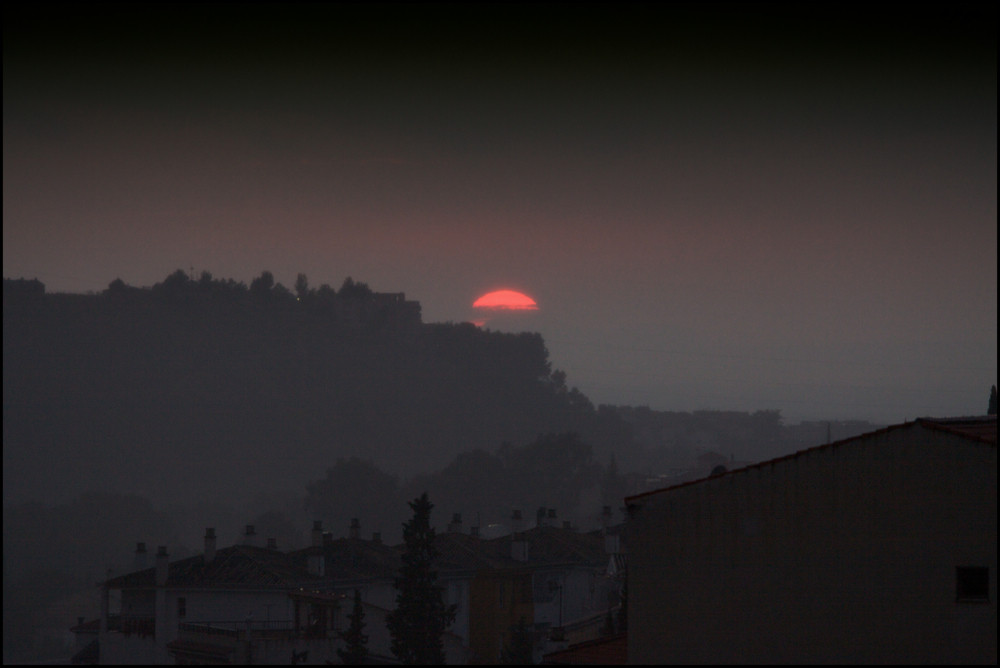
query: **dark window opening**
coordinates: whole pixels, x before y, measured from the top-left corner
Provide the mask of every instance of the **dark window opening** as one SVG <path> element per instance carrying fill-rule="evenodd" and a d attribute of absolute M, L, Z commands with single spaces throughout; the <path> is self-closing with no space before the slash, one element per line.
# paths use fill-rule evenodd
<path fill-rule="evenodd" d="M 956 567 L 956 574 L 957 592 L 956 597 L 958 601 L 989 601 L 989 567 Z"/>
<path fill-rule="evenodd" d="M 177 600 L 177 618 L 184 618 L 186 615 L 186 597 L 179 597 Z"/>

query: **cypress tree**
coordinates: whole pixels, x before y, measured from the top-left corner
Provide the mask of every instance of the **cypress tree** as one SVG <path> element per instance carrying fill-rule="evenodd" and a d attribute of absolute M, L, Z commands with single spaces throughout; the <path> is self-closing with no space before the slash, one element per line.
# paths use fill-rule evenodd
<path fill-rule="evenodd" d="M 368 655 L 367 643 L 368 635 L 363 632 L 365 624 L 360 590 L 355 589 L 352 613 L 348 616 L 349 622 L 349 628 L 341 635 L 345 642 L 345 649 L 337 649 L 337 653 L 343 663 L 349 665 L 359 665 L 364 664 Z"/>
<path fill-rule="evenodd" d="M 409 665 L 444 664 L 443 633 L 455 619 L 457 606 L 444 604 L 442 588 L 437 584 L 437 574 L 431 563 L 438 553 L 434 545 L 436 534 L 430 523 L 430 513 L 433 506 L 425 492 L 409 504 L 414 513 L 412 519 L 403 524 L 404 550 L 399 575 L 395 581 L 397 591 L 396 608 L 387 615 L 386 624 L 392 638 L 391 645 L 392 651 L 402 663 Z"/>
<path fill-rule="evenodd" d="M 987 415 L 997 415 L 997 389 L 996 385 L 992 385 L 991 390 Z"/>

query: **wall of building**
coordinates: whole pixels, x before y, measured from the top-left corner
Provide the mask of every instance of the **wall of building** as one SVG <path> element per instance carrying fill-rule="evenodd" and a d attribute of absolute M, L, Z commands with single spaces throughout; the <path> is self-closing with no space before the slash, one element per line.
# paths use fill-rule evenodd
<path fill-rule="evenodd" d="M 233 621 L 244 621 L 250 618 L 255 622 L 276 621 L 292 622 L 294 613 L 293 603 L 286 590 L 247 591 L 220 589 L 208 589 L 190 590 L 179 589 L 168 592 L 168 602 L 169 620 L 175 627 L 177 622 Z M 186 615 L 182 620 L 177 617 L 178 606 L 177 601 L 181 596 L 186 599 Z"/>
<path fill-rule="evenodd" d="M 455 620 L 449 628 L 449 632 L 462 639 L 463 643 L 467 645 L 469 641 L 470 608 L 469 593 L 471 577 L 441 578 L 441 583 L 444 588 L 444 599 L 446 604 L 456 606 L 456 613 Z"/>
<path fill-rule="evenodd" d="M 250 591 L 219 588 L 191 590 L 179 589 L 122 591 L 122 616 L 149 617 L 156 615 L 155 636 L 115 631 L 106 633 L 101 643 L 100 662 L 110 664 L 153 664 L 174 663 L 165 646 L 178 637 L 178 623 L 183 622 L 241 622 L 249 618 L 256 622 L 273 621 L 290 623 L 293 618 L 293 605 L 286 590 L 272 590 Z M 178 617 L 178 598 L 185 598 L 185 617 Z"/>
<path fill-rule="evenodd" d="M 529 625 L 534 623 L 532 591 L 532 577 L 530 571 L 517 569 L 481 570 L 472 581 L 470 587 L 470 610 L 469 645 L 470 663 L 485 664 L 494 664 L 498 662 L 503 645 L 510 630 L 523 616 Z"/>
<path fill-rule="evenodd" d="M 782 460 L 641 498 L 629 524 L 629 661 L 635 663 L 692 662 L 929 662 L 996 661 L 996 508 L 996 448 L 914 425 L 807 452 Z M 988 603 L 956 603 L 956 570 L 960 566 L 988 566 L 990 577 Z"/>

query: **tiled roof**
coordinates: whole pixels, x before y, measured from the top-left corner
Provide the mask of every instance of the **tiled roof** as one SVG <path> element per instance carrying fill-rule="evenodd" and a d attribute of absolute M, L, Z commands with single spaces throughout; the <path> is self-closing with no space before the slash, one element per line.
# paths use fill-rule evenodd
<path fill-rule="evenodd" d="M 70 663 L 76 665 L 94 665 L 98 663 L 99 655 L 99 648 L 98 639 L 95 638 L 87 644 L 72 656 Z"/>
<path fill-rule="evenodd" d="M 627 661 L 627 634 L 621 634 L 611 637 L 588 641 L 572 645 L 566 649 L 544 655 L 541 663 L 551 665 L 625 665 Z"/>
<path fill-rule="evenodd" d="M 505 545 L 499 544 L 500 539 L 487 540 L 466 534 L 453 532 L 437 534 L 435 546 L 439 554 L 434 564 L 440 573 L 463 571 L 473 571 L 483 568 L 499 568 L 516 563 L 510 556 L 509 542 Z"/>
<path fill-rule="evenodd" d="M 306 568 L 309 556 L 322 552 L 324 556 L 326 580 L 345 580 L 352 581 L 376 578 L 390 578 L 396 575 L 401 564 L 399 548 L 376 541 L 352 538 L 339 538 L 325 543 L 321 546 L 314 546 L 290 553 L 289 557 L 302 568 Z"/>
<path fill-rule="evenodd" d="M 525 538 L 529 544 L 528 563 L 532 565 L 581 564 L 603 567 L 607 562 L 603 539 L 598 533 L 580 533 L 574 530 L 554 527 L 542 526 L 523 532 Z M 509 545 L 510 537 L 506 537 L 506 544 Z"/>
<path fill-rule="evenodd" d="M 167 587 L 206 587 L 283 588 L 316 582 L 320 579 L 309 575 L 307 571 L 288 555 L 279 551 L 245 545 L 238 545 L 218 550 L 213 561 L 206 565 L 203 554 L 169 563 Z M 155 566 L 107 580 L 107 586 L 112 589 L 149 588 L 155 586 Z"/>
<path fill-rule="evenodd" d="M 511 553 L 511 535 L 489 540 L 457 532 L 444 532 L 437 534 L 435 544 L 438 554 L 433 567 L 442 575 L 474 572 L 486 568 L 498 569 L 565 564 L 584 564 L 602 568 L 608 563 L 600 532 L 580 533 L 573 530 L 550 527 L 537 527 L 521 533 L 530 545 L 528 563 L 513 560 Z M 388 546 L 380 542 L 361 539 L 341 538 L 327 542 L 321 547 L 311 547 L 291 553 L 290 558 L 302 568 L 306 568 L 308 557 L 322 550 L 325 557 L 326 580 L 335 582 L 385 578 L 390 579 L 398 575 L 404 545 Z"/>
<path fill-rule="evenodd" d="M 169 563 L 167 587 L 321 588 L 371 579 L 392 579 L 398 575 L 404 546 L 389 546 L 377 541 L 352 538 L 340 538 L 323 544 L 287 553 L 271 549 L 240 545 L 218 550 L 212 562 L 206 564 L 202 554 Z M 461 533 L 442 533 L 437 535 L 436 544 L 439 553 L 433 565 L 441 575 L 475 572 L 485 568 L 500 569 L 579 564 L 602 568 L 608 563 L 601 532 L 581 533 L 571 529 L 542 526 L 520 533 L 529 543 L 528 562 L 513 560 L 511 547 L 512 535 L 489 540 Z M 151 588 L 155 586 L 155 567 L 120 576 L 107 581 L 107 587 L 114 589 Z M 308 571 L 309 557 L 320 552 L 324 555 L 325 577 L 310 575 Z"/>
<path fill-rule="evenodd" d="M 774 459 L 761 462 L 727 472 L 721 475 L 731 475 L 752 469 L 772 465 L 776 463 L 797 458 L 805 454 L 853 443 L 892 432 L 917 426 L 953 434 L 972 441 L 996 445 L 996 416 L 981 416 L 979 417 L 944 418 L 921 418 L 914 421 L 891 426 L 842 440 L 813 447 Z M 625 498 L 626 505 L 630 506 L 644 498 L 682 487 L 699 484 L 706 480 L 722 476 L 712 476 L 708 478 L 703 478 L 645 492 Z"/>

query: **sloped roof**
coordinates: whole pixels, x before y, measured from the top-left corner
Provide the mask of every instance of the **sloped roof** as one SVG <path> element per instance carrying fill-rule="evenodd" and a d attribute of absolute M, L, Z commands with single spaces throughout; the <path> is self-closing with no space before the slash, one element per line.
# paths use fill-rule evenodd
<path fill-rule="evenodd" d="M 473 571 L 485 568 L 497 568 L 517 564 L 510 556 L 509 541 L 506 547 L 500 544 L 499 539 L 488 540 L 466 534 L 454 532 L 447 532 L 436 535 L 435 546 L 439 554 L 434 564 L 440 573 L 463 571 Z"/>
<path fill-rule="evenodd" d="M 75 665 L 94 665 L 98 663 L 99 655 L 99 643 L 96 637 L 72 656 L 70 662 Z"/>
<path fill-rule="evenodd" d="M 530 545 L 528 562 L 516 561 L 511 554 L 511 535 L 489 539 L 456 532 L 444 532 L 436 535 L 435 546 L 438 552 L 433 564 L 440 576 L 473 572 L 486 568 L 495 569 L 568 564 L 583 564 L 603 568 L 608 562 L 600 532 L 580 533 L 570 529 L 542 526 L 521 533 Z M 325 581 L 329 583 L 385 578 L 389 579 L 397 577 L 405 545 L 389 546 L 380 542 L 356 538 L 341 538 L 327 541 L 323 546 L 314 546 L 290 553 L 290 559 L 301 568 L 306 569 L 309 556 L 322 552 L 325 560 Z"/>
<path fill-rule="evenodd" d="M 346 580 L 351 581 L 393 577 L 397 574 L 401 561 L 399 547 L 389 546 L 378 541 L 355 538 L 341 538 L 325 542 L 322 546 L 312 546 L 289 554 L 290 559 L 302 568 L 306 568 L 309 556 L 323 553 L 325 565 L 326 581 Z"/>
<path fill-rule="evenodd" d="M 708 478 L 703 478 L 645 492 L 624 498 L 627 507 L 645 498 L 679 488 L 702 483 L 706 480 L 734 474 L 794 459 L 807 454 L 865 440 L 892 432 L 917 426 L 949 433 L 974 442 L 996 445 L 997 439 L 996 416 L 986 416 L 951 418 L 921 418 L 913 421 L 887 427 L 841 440 L 798 451 L 778 458 L 757 463 Z"/>
<path fill-rule="evenodd" d="M 288 553 L 246 545 L 238 545 L 218 550 L 212 562 L 206 564 L 202 554 L 169 563 L 167 586 L 175 588 L 320 588 L 373 579 L 392 579 L 398 575 L 404 545 L 390 546 L 377 541 L 354 538 L 341 538 Z M 571 529 L 541 526 L 520 533 L 529 543 L 528 562 L 513 560 L 511 553 L 512 535 L 489 540 L 461 533 L 441 533 L 436 536 L 436 545 L 439 553 L 433 564 L 440 575 L 474 572 L 484 568 L 501 569 L 575 564 L 604 568 L 608 562 L 600 532 L 580 533 Z M 155 587 L 155 566 L 110 579 L 105 583 L 111 589 L 139 589 Z M 311 575 L 308 570 L 309 557 L 323 553 L 325 564 L 324 577 Z"/>
<path fill-rule="evenodd" d="M 579 643 L 572 645 L 566 649 L 550 653 L 543 656 L 542 663 L 550 665 L 627 665 L 627 634 L 617 634 L 619 635 Z"/>
<path fill-rule="evenodd" d="M 920 424 L 929 428 L 945 431 L 989 443 L 997 444 L 997 416 L 993 416 L 949 418 L 923 418 L 916 420 Z"/>
<path fill-rule="evenodd" d="M 203 554 L 176 561 L 169 564 L 167 587 L 283 588 L 320 581 L 287 554 L 279 551 L 246 545 L 238 545 L 218 550 L 212 562 L 206 564 Z M 107 580 L 107 587 L 114 589 L 150 588 L 155 586 L 156 567 L 152 567 Z"/>
<path fill-rule="evenodd" d="M 532 565 L 582 564 L 603 567 L 607 562 L 607 556 L 605 552 L 603 539 L 598 533 L 580 533 L 574 530 L 545 526 L 541 526 L 522 532 L 529 544 L 528 563 Z M 507 537 L 508 545 L 511 537 Z"/>

